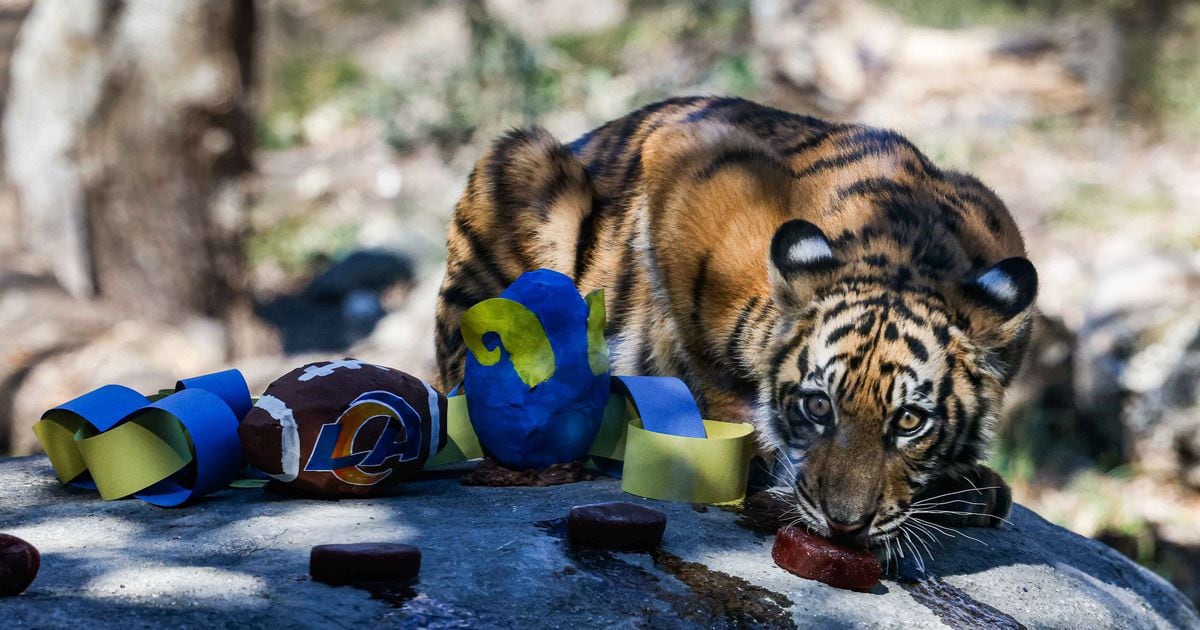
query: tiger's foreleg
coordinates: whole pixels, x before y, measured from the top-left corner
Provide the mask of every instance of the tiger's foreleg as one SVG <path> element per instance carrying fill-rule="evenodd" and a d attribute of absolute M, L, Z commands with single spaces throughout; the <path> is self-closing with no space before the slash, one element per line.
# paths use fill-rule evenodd
<path fill-rule="evenodd" d="M 952 468 L 933 481 L 915 498 L 910 508 L 915 516 L 949 527 L 997 527 L 1004 523 L 1012 506 L 1011 489 L 998 473 L 981 464 L 966 469 Z"/>
<path fill-rule="evenodd" d="M 464 310 L 483 300 L 497 296 L 524 271 L 548 267 L 572 276 L 582 220 L 592 210 L 593 190 L 585 169 L 567 148 L 542 129 L 513 130 L 496 142 L 474 167 L 448 228 L 446 271 L 438 298 L 435 336 L 437 369 L 436 386 L 443 391 L 457 386 L 462 378 L 465 350 L 459 329 Z"/>

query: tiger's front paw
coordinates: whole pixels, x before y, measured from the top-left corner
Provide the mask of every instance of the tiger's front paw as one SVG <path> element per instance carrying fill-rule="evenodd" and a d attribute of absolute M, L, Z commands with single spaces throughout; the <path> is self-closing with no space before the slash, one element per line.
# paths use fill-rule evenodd
<path fill-rule="evenodd" d="M 982 464 L 963 470 L 953 470 L 933 481 L 915 498 L 910 508 L 913 515 L 938 524 L 951 527 L 997 527 L 1004 522 L 1010 511 L 1012 503 L 1011 490 L 1001 476 Z"/>

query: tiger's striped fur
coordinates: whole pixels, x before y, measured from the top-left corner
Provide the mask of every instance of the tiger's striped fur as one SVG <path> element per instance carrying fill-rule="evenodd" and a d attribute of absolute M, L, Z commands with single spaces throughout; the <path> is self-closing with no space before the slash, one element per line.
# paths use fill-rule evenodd
<path fill-rule="evenodd" d="M 512 131 L 498 141 L 473 169 L 448 231 L 448 265 L 438 304 L 437 349 L 439 387 L 453 387 L 461 378 L 465 351 L 458 329 L 463 310 L 498 294 L 524 271 L 547 266 L 572 276 L 582 292 L 605 288 L 613 374 L 674 375 L 689 384 L 707 418 L 755 421 L 763 456 L 785 468 L 808 527 L 830 536 L 866 519 L 870 529 L 854 529 L 860 542 L 879 543 L 899 530 L 919 493 L 933 482 L 972 470 L 984 455 L 1003 389 L 1018 367 L 1028 335 L 1036 280 L 1016 225 L 1000 200 L 973 177 L 937 168 L 908 141 L 894 132 L 859 125 L 832 123 L 731 98 L 680 98 L 654 103 L 564 145 L 540 129 Z M 901 441 L 890 427 L 900 408 L 927 415 L 928 435 Z M 825 394 L 835 409 L 826 427 L 805 416 L 804 400 Z"/>

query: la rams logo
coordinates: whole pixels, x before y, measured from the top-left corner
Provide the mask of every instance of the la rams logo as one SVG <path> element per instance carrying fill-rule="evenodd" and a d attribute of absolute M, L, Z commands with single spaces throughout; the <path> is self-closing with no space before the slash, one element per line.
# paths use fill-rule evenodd
<path fill-rule="evenodd" d="M 363 394 L 354 400 L 343 414 L 334 422 L 323 425 L 304 471 L 330 472 L 341 481 L 352 485 L 371 486 L 381 481 L 394 471 L 390 468 L 379 468 L 392 459 L 404 462 L 419 459 L 424 441 L 421 416 L 405 399 L 385 391 L 371 391 Z M 363 428 L 374 423 L 383 423 L 384 427 L 371 447 L 363 449 L 361 444 L 356 444 L 358 435 Z"/>

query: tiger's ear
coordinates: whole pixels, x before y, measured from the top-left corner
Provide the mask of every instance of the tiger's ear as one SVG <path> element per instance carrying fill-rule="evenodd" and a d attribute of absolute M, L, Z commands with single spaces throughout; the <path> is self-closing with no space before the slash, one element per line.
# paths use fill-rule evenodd
<path fill-rule="evenodd" d="M 1003 260 L 960 284 L 957 293 L 958 308 L 968 328 L 965 332 L 972 345 L 987 352 L 985 363 L 1006 386 L 1020 369 L 1031 334 L 1032 319 L 1029 315 L 1037 293 L 1038 280 L 1035 268 L 1026 258 L 1014 257 Z"/>
<path fill-rule="evenodd" d="M 968 308 L 968 317 L 974 334 L 985 334 L 997 327 L 1001 327 L 1026 311 L 1033 303 L 1037 294 L 1038 282 L 1036 270 L 1030 261 L 1022 257 L 1010 257 L 999 262 L 962 284 L 960 292 Z"/>
<path fill-rule="evenodd" d="M 815 296 L 819 288 L 830 279 L 831 273 L 841 266 L 830 242 L 820 228 L 808 221 L 793 219 L 782 224 L 776 231 L 771 241 L 768 267 L 773 296 L 776 302 L 784 307 L 799 308 L 806 306 Z"/>

